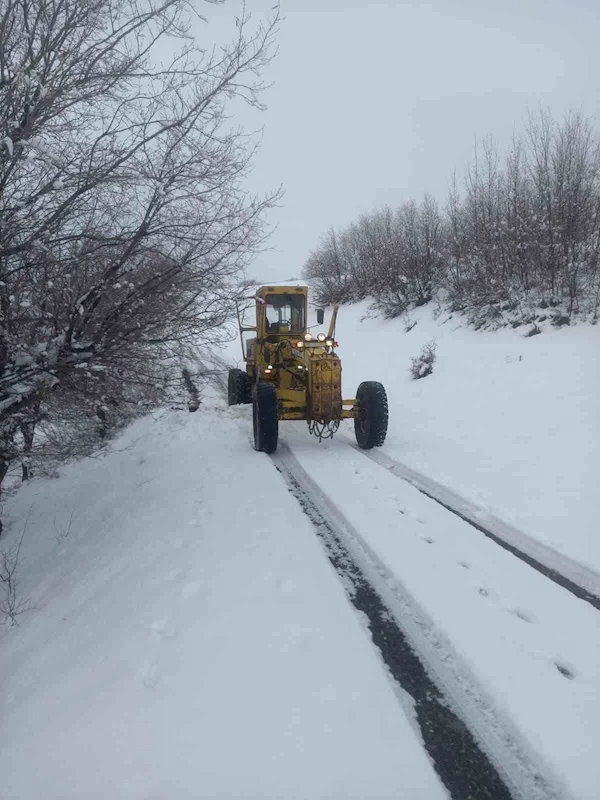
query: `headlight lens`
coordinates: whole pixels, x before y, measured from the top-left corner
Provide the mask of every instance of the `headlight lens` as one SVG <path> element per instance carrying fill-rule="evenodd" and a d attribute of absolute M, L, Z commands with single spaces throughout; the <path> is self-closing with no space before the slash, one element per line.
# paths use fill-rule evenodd
<path fill-rule="evenodd" d="M 312 341 L 312 334 L 308 333 L 306 333 L 304 337 L 305 341 L 308 342 Z"/>
<path fill-rule="evenodd" d="M 322 334 L 318 334 L 317 338 L 319 342 L 323 342 L 327 339 L 326 338 L 325 334 L 320 333 Z"/>
<path fill-rule="evenodd" d="M 298 347 L 300 349 L 304 347 L 304 341 L 301 340 L 296 343 L 297 349 Z"/>
<path fill-rule="evenodd" d="M 326 346 L 330 347 L 334 347 L 333 346 L 334 343 L 332 339 L 327 339 L 326 342 Z"/>

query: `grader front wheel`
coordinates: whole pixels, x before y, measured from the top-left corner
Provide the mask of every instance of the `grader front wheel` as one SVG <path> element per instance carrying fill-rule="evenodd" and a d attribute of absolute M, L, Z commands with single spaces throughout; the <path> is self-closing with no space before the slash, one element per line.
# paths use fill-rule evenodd
<path fill-rule="evenodd" d="M 358 411 L 354 420 L 355 434 L 358 445 L 362 449 L 370 449 L 376 446 L 381 446 L 384 442 L 386 437 L 388 424 L 388 405 L 386 391 L 381 383 L 373 381 L 360 383 L 356 396 L 358 403 Z"/>
<path fill-rule="evenodd" d="M 255 449 L 270 454 L 274 453 L 277 448 L 278 440 L 278 403 L 275 385 L 263 382 L 259 382 L 255 387 L 253 395 L 253 424 Z"/>

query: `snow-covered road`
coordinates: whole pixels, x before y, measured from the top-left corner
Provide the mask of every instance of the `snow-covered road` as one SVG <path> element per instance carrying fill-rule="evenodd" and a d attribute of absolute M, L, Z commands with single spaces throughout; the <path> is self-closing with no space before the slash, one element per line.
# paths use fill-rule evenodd
<path fill-rule="evenodd" d="M 522 549 L 551 568 L 557 554 L 564 557 L 560 570 L 568 560 L 574 578 L 577 572 L 593 573 L 596 587 L 600 573 L 600 538 L 597 534 L 600 505 L 597 477 L 600 473 L 600 417 L 598 401 L 600 394 L 600 325 L 582 324 L 558 330 L 547 324 L 540 336 L 524 337 L 524 328 L 475 332 L 460 314 L 446 312 L 432 304 L 412 310 L 409 315 L 390 320 L 375 316 L 364 302 L 340 308 L 336 332 L 342 364 L 343 397 L 353 397 L 361 380 L 381 380 L 386 387 L 391 409 L 389 430 L 384 449 L 386 457 L 402 463 L 405 476 L 408 469 L 449 492 L 486 519 L 486 524 L 502 521 L 504 537 L 514 531 Z M 423 345 L 434 340 L 437 346 L 434 371 L 426 380 L 412 380 L 408 367 Z M 224 355 L 231 365 L 242 364 L 238 338 L 229 344 Z"/>
<path fill-rule="evenodd" d="M 19 591 L 34 605 L 17 627 L 2 634 L 0 760 L 6 798 L 138 798 L 201 797 L 438 798 L 459 797 L 440 766 L 450 749 L 457 774 L 471 768 L 470 735 L 516 798 L 524 800 L 596 800 L 598 780 L 596 745 L 600 738 L 600 630 L 598 610 L 552 581 L 349 443 L 349 427 L 331 442 L 319 444 L 300 422 L 282 425 L 282 447 L 273 460 L 252 450 L 250 407 L 226 408 L 221 397 L 207 395 L 197 414 L 168 412 L 138 421 L 115 443 L 112 454 L 68 467 L 57 481 L 34 481 L 7 504 L 6 546 L 26 527 Z M 318 539 L 319 528 L 285 486 L 291 469 L 304 493 L 334 531 L 382 603 L 383 630 L 352 609 L 356 586 L 338 577 Z M 450 706 L 457 732 L 445 754 L 424 747 L 422 702 Z M 386 659 L 400 644 L 392 627 L 397 627 L 421 664 L 417 690 Z"/>
<path fill-rule="evenodd" d="M 598 781 L 595 743 L 600 742 L 600 620 L 598 611 L 482 535 L 479 531 L 354 449 L 342 437 L 318 446 L 301 424 L 286 424 L 283 440 L 301 466 L 326 494 L 328 504 L 346 520 L 351 545 L 372 565 L 371 580 L 402 623 L 413 644 L 485 748 L 517 783 L 519 770 L 529 765 L 530 785 L 525 797 L 535 797 L 536 773 L 544 777 L 548 788 L 539 788 L 540 792 L 556 790 L 556 797 L 596 798 Z"/>
<path fill-rule="evenodd" d="M 268 458 L 254 452 L 248 442 L 245 409 L 225 409 L 222 402 L 206 399 L 197 414 L 169 412 L 139 420 L 114 443 L 112 454 L 66 467 L 57 480 L 35 480 L 6 505 L 4 548 L 26 527 L 18 589 L 35 607 L 21 617 L 19 627 L 0 632 L 0 796 L 5 800 L 35 800 L 217 798 L 416 798 L 442 800 L 448 797 L 422 745 L 409 700 L 393 685 L 360 617 L 356 615 L 309 522 Z"/>
<path fill-rule="evenodd" d="M 596 799 L 600 776 L 595 759 L 600 738 L 600 580 L 597 571 L 501 519 L 492 512 L 398 459 L 397 418 L 402 409 L 391 401 L 391 444 L 366 454 L 354 447 L 351 423 L 345 423 L 333 441 L 319 444 L 309 436 L 304 423 L 283 423 L 279 434 L 294 460 L 324 494 L 330 512 L 338 518 L 347 543 L 447 697 L 507 779 L 513 791 L 520 785 L 524 797 L 548 796 Z M 579 528 L 573 532 L 582 551 L 591 508 L 589 493 L 573 521 Z M 362 354 L 377 352 L 375 335 L 360 338 L 358 325 L 351 333 Z M 579 331 L 572 341 L 581 347 L 583 340 Z M 465 464 L 460 450 L 456 451 L 464 475 Z M 522 402 L 523 394 L 503 402 Z M 565 481 L 574 480 L 565 466 Z M 354 363 L 354 368 L 366 362 L 364 357 Z M 573 400 L 584 407 L 587 399 Z M 474 525 L 486 530 L 487 538 Z"/>
<path fill-rule="evenodd" d="M 305 474 L 304 491 L 314 496 L 317 486 L 345 541 L 450 702 L 505 777 L 512 791 L 530 800 L 535 797 L 573 797 L 591 800 L 597 796 L 598 775 L 595 743 L 600 742 L 600 618 L 598 614 L 599 579 L 597 573 L 497 518 L 453 491 L 392 458 L 384 448 L 365 453 L 354 446 L 352 424 L 347 421 L 333 441 L 318 443 L 308 435 L 305 423 L 283 423 L 280 432 L 283 446 L 273 460 L 291 459 Z M 489 539 L 460 516 L 487 528 Z M 245 412 L 250 430 L 250 408 Z"/>
<path fill-rule="evenodd" d="M 600 575 L 593 570 L 561 553 L 502 520 L 495 515 L 477 506 L 454 491 L 403 463 L 390 457 L 388 453 L 377 448 L 370 451 L 361 451 L 352 439 L 341 435 L 359 452 L 382 466 L 395 476 L 413 485 L 420 491 L 471 524 L 491 539 L 576 596 L 600 610 Z"/>

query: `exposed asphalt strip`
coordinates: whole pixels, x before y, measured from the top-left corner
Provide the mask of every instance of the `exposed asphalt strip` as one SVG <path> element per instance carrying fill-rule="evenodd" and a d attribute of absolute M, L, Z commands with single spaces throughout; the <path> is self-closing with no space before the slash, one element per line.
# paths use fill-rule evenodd
<path fill-rule="evenodd" d="M 488 514 L 485 526 L 477 517 L 477 511 L 466 501 L 458 497 L 441 485 L 378 451 L 366 451 L 359 449 L 352 441 L 347 440 L 350 446 L 395 476 L 408 482 L 420 492 L 463 520 L 482 533 L 491 540 L 533 568 L 541 574 L 585 602 L 600 610 L 600 576 L 569 558 L 536 541 L 509 525 Z M 552 560 L 561 560 L 561 571 L 549 565 Z M 525 546 L 530 552 L 525 552 Z M 571 577 L 566 576 L 567 571 Z"/>
<path fill-rule="evenodd" d="M 356 609 L 366 616 L 372 639 L 394 679 L 413 699 L 416 718 L 425 747 L 440 778 L 453 800 L 507 800 L 558 797 L 549 784 L 531 767 L 526 786 L 515 787 L 521 781 L 516 776 L 510 781 L 503 777 L 479 744 L 463 720 L 453 710 L 453 704 L 431 676 L 421 658 L 412 647 L 397 618 L 390 610 L 346 545 L 335 521 L 315 498 L 315 487 L 307 486 L 308 477 L 285 443 L 280 443 L 279 451 L 270 457 L 305 513 L 311 521 L 332 565 L 339 575 L 350 600 Z"/>

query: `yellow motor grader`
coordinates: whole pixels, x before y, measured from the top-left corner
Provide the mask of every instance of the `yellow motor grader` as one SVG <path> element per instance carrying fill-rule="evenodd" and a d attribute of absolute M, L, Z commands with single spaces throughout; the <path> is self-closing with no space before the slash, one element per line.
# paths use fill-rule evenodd
<path fill-rule="evenodd" d="M 342 419 L 353 418 L 357 443 L 363 450 L 382 445 L 386 437 L 388 421 L 388 408 L 386 392 L 381 382 L 368 381 L 360 384 L 355 398 L 343 401 L 341 389 L 341 361 L 336 352 L 335 328 L 338 306 L 334 308 L 328 332 L 314 333 L 307 328 L 308 287 L 299 286 L 263 286 L 251 297 L 238 300 L 237 309 L 243 355 L 247 369 L 230 369 L 228 379 L 228 405 L 252 403 L 255 450 L 273 453 L 277 449 L 279 420 L 307 420 L 310 432 L 321 440 L 334 436 Z M 248 308 L 248 301 L 256 307 L 256 325 L 249 326 L 244 323 L 244 313 Z M 324 311 L 317 310 L 317 325 L 323 325 Z M 245 334 L 255 334 L 245 340 Z"/>

